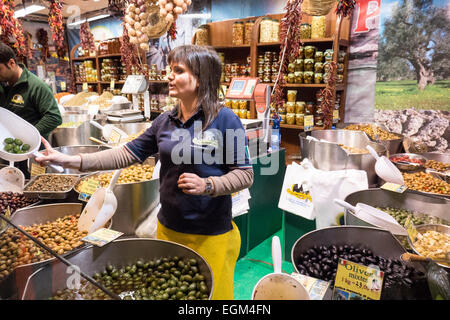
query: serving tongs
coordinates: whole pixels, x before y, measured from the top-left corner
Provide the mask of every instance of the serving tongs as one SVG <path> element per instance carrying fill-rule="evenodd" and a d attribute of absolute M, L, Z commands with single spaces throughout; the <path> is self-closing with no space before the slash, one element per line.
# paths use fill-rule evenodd
<path fill-rule="evenodd" d="M 445 182 L 448 183 L 450 183 L 450 170 L 446 170 L 445 172 L 441 172 L 433 169 L 428 168 L 424 171 L 429 174 L 430 174 L 434 177 L 440 179 Z"/>
<path fill-rule="evenodd" d="M 88 275 L 81 271 L 79 266 L 74 265 L 66 259 L 61 256 L 46 245 L 12 222 L 4 215 L 0 214 L 0 219 L 1 219 L 21 233 L 32 241 L 36 244 L 41 247 L 63 263 L 70 267 L 74 270 L 78 270 L 79 274 L 95 286 L 112 298 L 116 300 L 121 300 L 120 296 L 112 292 L 96 281 Z"/>

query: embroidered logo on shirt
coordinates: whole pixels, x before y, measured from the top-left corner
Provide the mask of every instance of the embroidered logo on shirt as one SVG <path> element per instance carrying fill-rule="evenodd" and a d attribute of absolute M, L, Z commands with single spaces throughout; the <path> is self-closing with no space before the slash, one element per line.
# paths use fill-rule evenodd
<path fill-rule="evenodd" d="M 11 101 L 13 103 L 16 105 L 18 105 L 23 106 L 25 102 L 23 98 L 20 94 L 15 94 L 17 95 L 14 95 Z"/>
<path fill-rule="evenodd" d="M 219 146 L 219 139 L 213 131 L 208 130 L 198 134 L 196 138 L 195 136 L 192 141 L 194 145 L 199 146 L 210 146 L 214 148 L 218 148 Z"/>

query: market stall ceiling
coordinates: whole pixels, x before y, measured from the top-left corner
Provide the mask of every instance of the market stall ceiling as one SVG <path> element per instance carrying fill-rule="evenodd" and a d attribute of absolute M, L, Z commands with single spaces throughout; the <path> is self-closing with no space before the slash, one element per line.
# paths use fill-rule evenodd
<path fill-rule="evenodd" d="M 60 2 L 63 6 L 63 15 L 65 19 L 73 15 L 73 11 L 68 10 L 69 6 L 78 6 L 80 9 L 80 14 L 86 14 L 90 12 L 94 12 L 108 7 L 108 0 L 97 0 L 99 1 L 91 0 L 64 0 Z M 48 16 L 49 11 L 48 9 L 44 9 L 40 11 L 29 15 L 30 17 L 37 16 Z M 22 0 L 15 0 L 14 2 L 17 7 L 22 5 Z M 45 3 L 48 8 L 48 2 L 45 2 Z"/>

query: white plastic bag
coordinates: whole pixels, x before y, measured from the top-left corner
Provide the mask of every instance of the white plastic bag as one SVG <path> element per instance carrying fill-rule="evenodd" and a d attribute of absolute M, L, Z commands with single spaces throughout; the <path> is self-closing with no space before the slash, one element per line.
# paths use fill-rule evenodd
<path fill-rule="evenodd" d="M 296 215 L 302 216 L 307 219 L 313 220 L 314 218 L 313 204 L 309 191 L 310 187 L 308 183 L 311 179 L 311 177 L 315 170 L 312 164 L 306 158 L 300 165 L 294 162 L 290 165 L 287 166 L 279 201 L 278 207 L 281 209 Z"/>
<path fill-rule="evenodd" d="M 357 191 L 368 189 L 369 188 L 367 174 L 364 170 L 359 170 L 349 169 L 351 170 L 328 171 L 316 170 L 312 176 L 310 181 L 311 187 L 311 196 L 313 201 L 316 220 L 316 228 L 319 229 L 324 228 L 329 226 L 344 225 L 344 209 L 340 206 L 334 203 L 333 199 L 337 198 L 343 200 L 350 194 Z"/>
<path fill-rule="evenodd" d="M 158 204 L 149 215 L 139 226 L 136 230 L 136 235 L 140 238 L 151 238 L 155 239 L 156 237 L 157 225 L 157 215 L 161 207 L 161 204 Z"/>

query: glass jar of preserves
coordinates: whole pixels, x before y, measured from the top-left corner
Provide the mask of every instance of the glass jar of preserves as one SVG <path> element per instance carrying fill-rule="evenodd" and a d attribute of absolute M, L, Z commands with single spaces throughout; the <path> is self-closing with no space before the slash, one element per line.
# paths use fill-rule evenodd
<path fill-rule="evenodd" d="M 295 113 L 295 109 L 296 103 L 294 102 L 286 102 L 285 107 L 286 105 L 286 113 Z"/>
<path fill-rule="evenodd" d="M 270 18 L 267 17 L 263 18 L 260 24 L 260 42 L 264 43 L 265 42 L 271 42 L 272 38 L 272 19 Z"/>
<path fill-rule="evenodd" d="M 296 120 L 295 121 L 296 117 L 295 119 L 295 113 L 286 113 L 286 123 L 289 125 L 294 125 Z"/>
<path fill-rule="evenodd" d="M 325 49 L 324 56 L 325 62 L 329 62 L 332 61 L 333 57 L 333 49 L 327 49 L 326 51 Z"/>
<path fill-rule="evenodd" d="M 249 111 L 247 111 L 247 119 L 251 119 L 251 112 Z"/>
<path fill-rule="evenodd" d="M 240 112 L 240 110 L 238 109 L 232 109 L 232 110 L 239 118 Z"/>
<path fill-rule="evenodd" d="M 278 111 L 280 112 L 278 113 L 286 113 L 286 102 L 284 101 L 279 107 Z"/>
<path fill-rule="evenodd" d="M 338 63 L 337 66 L 337 73 L 341 73 L 340 74 L 344 73 L 344 64 L 342 63 Z"/>
<path fill-rule="evenodd" d="M 197 30 L 194 35 L 195 40 L 195 44 L 198 45 L 205 46 L 209 45 L 209 29 L 208 25 L 201 25 Z"/>
<path fill-rule="evenodd" d="M 247 105 L 249 103 L 245 100 L 239 100 L 239 109 L 247 109 Z"/>
<path fill-rule="evenodd" d="M 292 63 L 292 62 L 288 64 L 288 72 L 289 72 L 291 73 L 295 71 L 295 63 Z"/>
<path fill-rule="evenodd" d="M 258 64 L 259 65 L 263 65 L 264 63 L 264 57 L 263 55 L 259 55 L 257 60 Z"/>
<path fill-rule="evenodd" d="M 323 73 L 323 63 L 321 62 L 316 62 L 314 65 L 314 72 L 317 73 Z"/>
<path fill-rule="evenodd" d="M 232 100 L 232 109 L 239 109 L 239 100 Z"/>
<path fill-rule="evenodd" d="M 291 83 L 289 84 L 295 83 L 295 77 L 294 73 L 289 73 L 287 76 L 287 83 Z"/>
<path fill-rule="evenodd" d="M 225 106 L 231 109 L 232 107 L 232 101 L 228 99 L 225 99 L 224 104 Z"/>
<path fill-rule="evenodd" d="M 317 84 L 321 84 L 323 81 L 323 73 L 315 73 L 314 76 L 314 83 Z"/>
<path fill-rule="evenodd" d="M 316 51 L 315 54 L 314 58 L 315 62 L 323 62 L 323 58 L 324 54 L 322 51 Z"/>
<path fill-rule="evenodd" d="M 244 31 L 244 44 L 250 44 L 251 40 L 251 36 L 253 27 L 255 23 L 255 21 L 251 20 L 245 22 Z"/>
<path fill-rule="evenodd" d="M 304 62 L 304 70 L 307 71 L 313 71 L 314 69 L 314 65 L 315 63 L 313 59 L 305 59 Z"/>
<path fill-rule="evenodd" d="M 304 65 L 304 60 L 302 59 L 296 59 L 294 62 L 295 68 L 294 66 L 294 71 L 303 71 Z"/>
<path fill-rule="evenodd" d="M 311 38 L 314 39 L 325 38 L 326 36 L 326 17 L 324 16 L 314 16 L 312 17 L 311 28 Z"/>
<path fill-rule="evenodd" d="M 295 78 L 295 83 L 299 84 L 303 83 L 303 72 L 301 71 L 296 71 L 298 72 L 294 72 Z"/>
<path fill-rule="evenodd" d="M 307 23 L 302 23 L 300 26 L 300 38 L 303 39 L 311 39 L 311 25 Z"/>
<path fill-rule="evenodd" d="M 345 62 L 346 52 L 341 50 L 341 51 L 338 52 L 338 63 L 343 63 Z"/>
<path fill-rule="evenodd" d="M 321 105 L 322 104 L 317 103 L 316 106 L 315 115 L 323 115 L 323 111 Z"/>
<path fill-rule="evenodd" d="M 325 62 L 323 65 L 323 69 L 324 73 L 328 73 L 330 69 L 330 62 Z"/>
<path fill-rule="evenodd" d="M 341 74 L 337 74 L 337 78 L 336 82 L 339 83 L 343 83 L 344 76 Z"/>
<path fill-rule="evenodd" d="M 281 113 L 283 112 L 279 112 L 279 115 L 281 119 L 280 122 L 280 124 L 285 124 L 286 122 L 286 114 L 285 112 Z"/>
<path fill-rule="evenodd" d="M 278 77 L 278 73 L 272 73 L 271 80 L 272 83 L 275 83 L 276 82 Z"/>
<path fill-rule="evenodd" d="M 232 75 L 233 73 L 237 73 L 238 71 L 239 66 L 238 63 L 232 63 L 231 66 L 231 71 Z"/>
<path fill-rule="evenodd" d="M 315 110 L 315 106 L 314 102 L 306 102 L 305 109 L 305 114 L 308 115 L 313 115 Z"/>
<path fill-rule="evenodd" d="M 296 100 L 297 94 L 297 90 L 287 90 L 287 101 L 290 102 L 295 102 Z"/>
<path fill-rule="evenodd" d="M 305 47 L 301 46 L 300 45 L 298 53 L 298 57 L 296 58 L 303 59 L 304 59 L 304 48 Z"/>
<path fill-rule="evenodd" d="M 305 106 L 307 104 L 303 101 L 298 101 L 297 100 L 296 105 L 295 113 L 299 114 L 299 113 L 301 114 L 305 113 Z"/>
<path fill-rule="evenodd" d="M 324 122 L 323 124 L 323 115 L 315 115 L 314 118 L 314 124 L 317 126 L 323 126 Z"/>
<path fill-rule="evenodd" d="M 225 68 L 224 69 L 225 73 L 230 74 L 231 72 L 231 64 L 225 64 Z"/>
<path fill-rule="evenodd" d="M 305 84 L 312 84 L 314 80 L 314 72 L 312 71 L 305 71 L 303 74 L 303 80 Z"/>
<path fill-rule="evenodd" d="M 239 117 L 242 119 L 246 119 L 247 117 L 247 109 L 239 109 Z"/>
<path fill-rule="evenodd" d="M 280 23 L 278 19 L 273 19 L 272 22 L 272 41 L 270 42 L 278 42 L 279 40 Z"/>
<path fill-rule="evenodd" d="M 296 113 L 296 125 L 301 126 L 305 125 L 304 124 L 304 114 L 302 113 Z"/>
<path fill-rule="evenodd" d="M 315 46 L 306 46 L 304 49 L 304 55 L 305 59 L 314 59 L 314 55 L 316 50 Z"/>
<path fill-rule="evenodd" d="M 241 21 L 237 21 L 233 23 L 232 32 L 232 41 L 233 45 L 242 45 L 244 40 L 244 23 Z"/>

